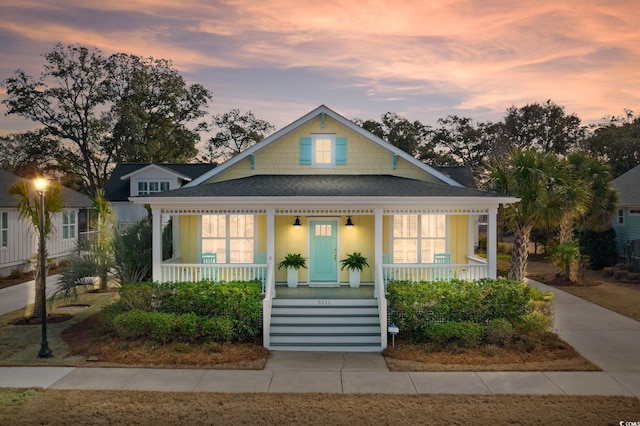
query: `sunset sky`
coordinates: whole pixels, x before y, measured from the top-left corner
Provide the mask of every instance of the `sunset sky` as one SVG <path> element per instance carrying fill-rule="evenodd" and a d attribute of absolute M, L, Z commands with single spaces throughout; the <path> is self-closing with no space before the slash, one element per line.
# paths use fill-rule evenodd
<path fill-rule="evenodd" d="M 507 108 L 550 99 L 581 118 L 586 123 L 595 122 L 605 115 L 620 115 L 626 107 L 640 114 L 640 2 L 636 0 L 357 0 L 327 0 L 316 2 L 289 0 L 180 0 L 0 0 L 0 79 L 4 80 L 20 68 L 38 77 L 44 63 L 42 54 L 51 50 L 57 42 L 97 47 L 107 54 L 119 52 L 170 59 L 189 83 L 201 83 L 214 94 L 209 110 L 213 115 L 235 108 L 249 111 L 281 128 L 323 103 L 348 118 L 377 119 L 388 110 L 433 126 L 444 116 L 454 113 L 481 121 L 502 119 Z M 34 124 L 5 115 L 6 107 L 0 106 L 0 134 L 27 130 Z M 0 99 L 5 99 L 6 91 L 0 88 Z"/>

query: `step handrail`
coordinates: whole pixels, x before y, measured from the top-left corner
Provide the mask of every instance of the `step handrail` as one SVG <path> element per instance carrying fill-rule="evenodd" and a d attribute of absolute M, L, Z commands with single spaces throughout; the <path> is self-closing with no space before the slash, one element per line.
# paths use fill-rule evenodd
<path fill-rule="evenodd" d="M 381 342 L 381 349 L 384 350 L 387 346 L 387 301 L 385 291 L 385 285 L 382 265 L 378 265 L 375 270 L 375 297 L 377 298 L 380 324 Z"/>

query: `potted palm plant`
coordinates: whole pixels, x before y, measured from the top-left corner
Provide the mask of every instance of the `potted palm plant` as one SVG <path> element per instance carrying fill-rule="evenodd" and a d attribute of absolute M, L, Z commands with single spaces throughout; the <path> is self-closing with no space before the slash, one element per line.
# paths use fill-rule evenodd
<path fill-rule="evenodd" d="M 349 283 L 352 288 L 357 288 L 360 284 L 360 278 L 361 272 L 364 267 L 368 267 L 367 259 L 359 252 L 355 252 L 351 253 L 348 253 L 346 258 L 341 260 L 341 270 L 344 270 L 346 267 L 349 271 Z"/>
<path fill-rule="evenodd" d="M 306 263 L 306 259 L 299 253 L 288 253 L 283 261 L 278 264 L 279 268 L 287 268 L 287 285 L 292 288 L 297 287 L 298 281 L 298 269 L 303 268 L 307 269 Z"/>

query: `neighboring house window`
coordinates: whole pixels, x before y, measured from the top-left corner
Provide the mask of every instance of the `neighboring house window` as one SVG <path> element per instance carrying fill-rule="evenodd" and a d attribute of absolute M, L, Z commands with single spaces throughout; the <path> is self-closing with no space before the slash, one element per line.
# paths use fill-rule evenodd
<path fill-rule="evenodd" d="M 623 209 L 619 209 L 618 211 L 617 218 L 617 224 L 620 226 L 624 226 L 625 224 L 624 210 Z"/>
<path fill-rule="evenodd" d="M 630 209 L 629 211 L 629 215 L 632 216 L 640 216 L 640 209 Z"/>
<path fill-rule="evenodd" d="M 138 195 L 143 195 L 165 191 L 169 190 L 169 181 L 138 181 Z"/>
<path fill-rule="evenodd" d="M 393 263 L 433 263 L 435 253 L 444 253 L 446 249 L 446 217 L 443 215 L 395 215 L 393 218 Z"/>
<path fill-rule="evenodd" d="M 63 239 L 72 239 L 76 237 L 76 211 L 63 211 L 63 222 L 62 229 Z"/>
<path fill-rule="evenodd" d="M 4 248 L 8 247 L 8 212 L 0 212 L 0 248 Z"/>
<path fill-rule="evenodd" d="M 216 253 L 216 258 L 218 263 L 253 263 L 254 255 L 255 231 L 253 215 L 204 215 L 202 218 L 202 253 Z"/>

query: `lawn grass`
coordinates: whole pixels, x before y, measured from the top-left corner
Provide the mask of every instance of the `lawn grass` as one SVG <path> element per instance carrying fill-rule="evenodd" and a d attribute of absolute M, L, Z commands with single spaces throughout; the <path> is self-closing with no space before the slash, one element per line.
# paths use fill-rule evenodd
<path fill-rule="evenodd" d="M 597 425 L 618 424 L 622 421 L 637 421 L 640 410 L 640 401 L 634 397 L 592 396 L 443 395 L 313 394 L 257 394 L 183 393 L 128 391 L 51 390 L 10 390 L 21 403 L 0 407 L 0 423 L 18 426 L 39 424 L 56 425 L 82 424 L 87 425 L 121 424 L 156 425 L 254 425 L 377 425 L 416 424 L 443 425 L 459 424 L 472 425 L 550 425 Z"/>

